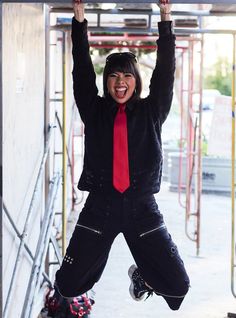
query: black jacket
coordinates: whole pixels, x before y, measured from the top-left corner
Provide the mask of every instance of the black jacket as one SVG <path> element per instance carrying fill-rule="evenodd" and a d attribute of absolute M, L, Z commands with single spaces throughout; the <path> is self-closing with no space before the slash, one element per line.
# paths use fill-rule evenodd
<path fill-rule="evenodd" d="M 172 32 L 172 22 L 159 22 L 159 38 L 157 41 L 158 49 L 156 66 L 153 72 L 150 85 L 150 91 L 148 97 L 128 102 L 126 109 L 127 114 L 130 180 L 131 186 L 125 193 L 132 195 L 151 193 L 157 193 L 160 188 L 162 167 L 161 127 L 169 112 L 172 100 L 175 66 L 175 37 Z M 112 184 L 113 138 L 113 125 L 115 116 L 118 109 L 114 100 L 98 96 L 98 92 L 95 81 L 96 77 L 89 53 L 89 46 L 87 34 L 87 21 L 80 23 L 73 17 L 72 26 L 72 34 L 74 67 L 73 70 L 73 86 L 75 99 L 81 118 L 85 125 L 85 149 L 83 170 L 78 185 L 79 190 L 92 191 L 101 191 L 107 193 L 114 191 Z"/>

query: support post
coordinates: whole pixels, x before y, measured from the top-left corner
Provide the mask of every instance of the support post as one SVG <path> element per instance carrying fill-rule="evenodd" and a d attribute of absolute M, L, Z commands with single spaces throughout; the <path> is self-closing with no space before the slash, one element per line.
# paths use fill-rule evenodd
<path fill-rule="evenodd" d="M 63 183 L 62 196 L 62 254 L 64 257 L 66 250 L 66 223 L 67 217 L 66 213 L 67 201 L 66 195 L 67 195 L 66 181 L 67 171 L 67 160 L 66 155 L 67 157 L 66 144 L 67 137 L 66 134 L 66 60 L 65 53 L 66 55 L 65 48 L 65 42 L 66 38 L 65 36 L 65 32 L 62 31 L 63 38 L 62 43 L 62 54 L 63 70 L 62 75 L 63 73 L 63 106 L 62 104 L 63 110 L 63 123 L 62 144 L 63 150 L 62 162 L 63 180 L 62 185 Z"/>
<path fill-rule="evenodd" d="M 235 261 L 235 210 L 235 149 L 235 134 L 236 130 L 235 123 L 235 108 L 236 104 L 235 100 L 236 96 L 235 92 L 236 80 L 236 68 L 235 70 L 236 64 L 236 37 L 234 33 L 233 38 L 233 55 L 232 59 L 233 63 L 232 72 L 232 145 L 231 156 L 232 170 L 231 179 L 232 177 L 231 183 L 232 181 L 231 188 L 231 212 L 232 216 L 231 237 L 231 291 L 234 297 L 236 297 L 235 284 L 235 270 L 236 266 Z"/>
<path fill-rule="evenodd" d="M 2 208 L 3 204 L 2 195 L 2 180 L 3 182 L 2 175 L 2 152 L 3 154 L 2 147 L 3 149 L 2 142 L 2 135 L 3 131 L 2 126 L 3 103 L 2 84 L 2 3 L 0 3 L 0 306 L 1 310 L 0 312 L 0 316 L 2 316 L 2 310 L 3 306 L 2 297 L 2 259 L 3 261 L 2 254 L 2 215 L 3 217 Z"/>

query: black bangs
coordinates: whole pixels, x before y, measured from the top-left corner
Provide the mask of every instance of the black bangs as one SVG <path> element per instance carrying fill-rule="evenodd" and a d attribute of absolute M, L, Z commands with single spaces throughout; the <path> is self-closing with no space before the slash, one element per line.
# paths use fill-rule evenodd
<path fill-rule="evenodd" d="M 135 77 L 136 72 L 135 70 L 136 68 L 132 60 L 129 60 L 122 56 L 115 58 L 112 59 L 112 62 L 108 62 L 106 65 L 107 70 L 108 74 L 110 74 L 116 71 L 118 72 L 129 73 L 133 74 Z"/>

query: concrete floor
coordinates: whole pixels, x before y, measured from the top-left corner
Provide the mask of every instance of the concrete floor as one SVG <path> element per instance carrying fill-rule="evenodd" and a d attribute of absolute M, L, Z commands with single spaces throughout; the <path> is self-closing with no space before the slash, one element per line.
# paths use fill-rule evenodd
<path fill-rule="evenodd" d="M 170 310 L 164 300 L 160 297 L 154 296 L 142 302 L 136 302 L 128 295 L 129 279 L 127 275 L 127 270 L 133 262 L 132 257 L 121 234 L 116 239 L 110 254 L 109 260 L 101 279 L 95 287 L 96 294 L 95 301 L 91 318 L 115 318 L 122 317 L 127 318 L 146 317 L 185 318 L 189 317 L 194 318 L 222 318 L 227 317 L 227 312 L 236 313 L 236 299 L 232 296 L 230 288 L 231 221 L 231 201 L 230 197 L 219 196 L 215 195 L 202 195 L 201 245 L 200 254 L 197 258 L 195 244 L 185 237 L 184 224 L 185 211 L 178 203 L 178 198 L 177 193 L 169 192 L 167 184 L 163 183 L 161 192 L 157 195 L 157 199 L 160 209 L 164 215 L 166 223 L 184 261 L 191 280 L 191 288 L 180 310 L 176 312 Z"/>

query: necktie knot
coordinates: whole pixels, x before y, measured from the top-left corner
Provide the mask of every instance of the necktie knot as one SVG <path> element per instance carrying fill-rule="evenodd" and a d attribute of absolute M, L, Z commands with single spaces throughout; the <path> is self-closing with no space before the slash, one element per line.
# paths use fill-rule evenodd
<path fill-rule="evenodd" d="M 119 107 L 118 111 L 121 113 L 125 112 L 126 105 L 124 104 L 119 104 L 119 106 L 117 107 Z"/>

